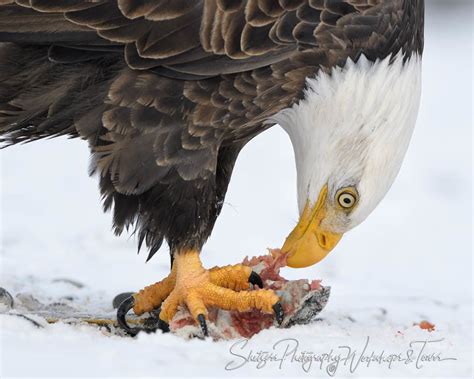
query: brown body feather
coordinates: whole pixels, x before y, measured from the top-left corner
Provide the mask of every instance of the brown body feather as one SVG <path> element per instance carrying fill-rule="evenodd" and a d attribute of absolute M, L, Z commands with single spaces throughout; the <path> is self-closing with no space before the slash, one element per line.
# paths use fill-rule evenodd
<path fill-rule="evenodd" d="M 306 78 L 365 54 L 371 61 L 403 50 L 407 55 L 423 47 L 423 0 L 172 0 L 0 0 L 0 53 L 0 132 L 7 144 L 60 135 L 80 136 L 88 141 L 93 154 L 92 171 L 98 173 L 106 210 L 114 207 L 114 224 L 117 234 L 135 223 L 141 242 L 145 240 L 153 255 L 165 238 L 173 250 L 184 247 L 200 248 L 208 237 L 219 214 L 236 157 L 245 143 L 269 126 L 262 123 L 271 116 L 302 98 Z"/>

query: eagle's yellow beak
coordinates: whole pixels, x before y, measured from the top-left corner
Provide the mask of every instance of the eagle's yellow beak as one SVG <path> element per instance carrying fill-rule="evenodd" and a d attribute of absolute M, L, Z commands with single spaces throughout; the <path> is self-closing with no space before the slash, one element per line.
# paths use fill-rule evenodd
<path fill-rule="evenodd" d="M 282 253 L 288 253 L 287 264 L 289 267 L 298 268 L 307 267 L 315 264 L 322 260 L 337 244 L 343 235 L 321 230 L 320 225 L 326 214 L 326 200 L 328 189 L 326 184 L 321 191 L 316 204 L 312 207 L 307 203 L 299 222 L 287 238 L 282 248 Z"/>

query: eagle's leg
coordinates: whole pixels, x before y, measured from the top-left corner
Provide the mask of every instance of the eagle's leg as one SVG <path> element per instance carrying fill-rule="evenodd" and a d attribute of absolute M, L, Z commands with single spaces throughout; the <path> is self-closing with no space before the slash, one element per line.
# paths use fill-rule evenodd
<path fill-rule="evenodd" d="M 263 289 L 252 291 L 242 291 L 249 288 L 249 283 L 262 287 L 262 282 L 259 276 L 246 266 L 240 265 L 228 266 L 206 270 L 202 265 L 197 251 L 186 251 L 175 254 L 172 271 L 166 279 L 139 292 L 119 307 L 118 316 L 119 320 L 132 306 L 135 313 L 139 315 L 157 308 L 161 303 L 160 319 L 167 324 L 176 313 L 179 305 L 185 305 L 194 318 L 198 321 L 205 335 L 207 335 L 207 326 L 205 321 L 207 317 L 207 306 L 213 306 L 228 310 L 246 311 L 255 308 L 268 313 L 275 312 L 280 323 L 283 316 L 278 296 L 272 291 Z M 173 282 L 173 288 L 164 301 L 164 296 Z M 137 330 L 132 330 L 133 335 Z"/>

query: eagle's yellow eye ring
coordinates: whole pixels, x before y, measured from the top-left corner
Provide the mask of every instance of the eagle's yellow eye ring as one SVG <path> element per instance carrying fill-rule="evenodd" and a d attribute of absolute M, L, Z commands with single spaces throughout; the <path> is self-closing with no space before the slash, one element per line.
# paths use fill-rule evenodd
<path fill-rule="evenodd" d="M 345 210 L 349 210 L 353 208 L 354 208 L 357 203 L 358 199 L 358 195 L 355 189 L 351 188 L 344 188 L 340 190 L 337 193 L 336 197 L 338 205 Z"/>

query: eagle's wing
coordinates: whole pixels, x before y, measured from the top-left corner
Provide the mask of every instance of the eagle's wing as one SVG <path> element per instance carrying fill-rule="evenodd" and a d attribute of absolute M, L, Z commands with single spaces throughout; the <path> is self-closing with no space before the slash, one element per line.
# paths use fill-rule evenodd
<path fill-rule="evenodd" d="M 297 51 L 317 47 L 325 51 L 334 50 L 334 55 L 356 47 L 375 48 L 392 37 L 396 43 L 398 33 L 396 15 L 402 11 L 406 0 L 279 0 L 115 0 L 0 0 L 0 4 L 7 4 L 0 7 L 0 37 L 2 41 L 47 43 L 55 45 L 50 51 L 50 58 L 59 61 L 80 59 L 81 54 L 76 50 L 89 51 L 81 56 L 86 58 L 100 51 L 124 51 L 125 59 L 130 67 L 136 69 L 152 69 L 164 75 L 185 79 L 204 77 L 248 71 L 287 59 Z M 315 66 L 329 62 L 311 62 Z"/>
<path fill-rule="evenodd" d="M 0 41 L 16 42 L 17 46 L 5 46 L 0 51 L 0 132 L 9 132 L 9 143 L 63 134 L 77 134 L 89 140 L 95 156 L 94 166 L 101 174 L 101 185 L 107 208 L 115 202 L 115 223 L 118 231 L 138 219 L 143 236 L 155 250 L 161 236 L 184 225 L 181 219 L 213 219 L 218 209 L 202 210 L 198 203 L 214 204 L 215 200 L 223 197 L 234 160 L 218 154 L 220 150 L 239 140 L 243 143 L 262 130 L 262 121 L 301 98 L 305 84 L 305 78 L 364 53 L 370 57 L 382 57 L 407 45 L 406 38 L 413 38 L 412 27 L 403 22 L 413 0 L 101 0 L 0 0 Z M 198 222 L 193 230 L 183 230 L 182 235 L 199 235 Z M 193 197 L 195 188 L 210 199 Z M 210 179 L 223 183 L 217 189 L 209 183 Z M 219 163 L 221 159 L 230 161 L 223 168 Z M 176 202 L 176 198 L 189 198 L 188 202 Z"/>

